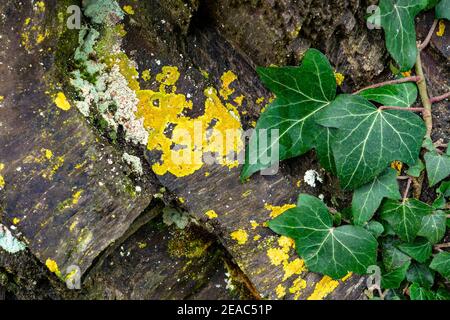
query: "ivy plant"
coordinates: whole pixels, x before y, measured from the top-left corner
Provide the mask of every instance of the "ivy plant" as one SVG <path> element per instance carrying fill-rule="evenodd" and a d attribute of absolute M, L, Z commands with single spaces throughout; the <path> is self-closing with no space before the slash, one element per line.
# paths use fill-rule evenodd
<path fill-rule="evenodd" d="M 450 295 L 444 283 L 450 279 L 450 245 L 445 240 L 449 226 L 450 168 L 450 148 L 442 140 L 432 141 L 433 124 L 431 114 L 432 104 L 450 98 L 450 92 L 430 99 L 420 53 L 428 44 L 438 22 L 435 20 L 426 39 L 419 44 L 416 39 L 415 18 L 422 11 L 434 9 L 437 19 L 450 19 L 450 2 L 446 0 L 380 0 L 379 22 L 384 30 L 387 49 L 401 71 L 408 71 L 414 67 L 415 75 L 398 74 L 395 79 L 370 86 L 355 92 L 338 94 L 333 68 L 325 55 L 315 49 L 308 49 L 299 67 L 280 67 L 258 68 L 258 73 L 263 83 L 275 94 L 276 98 L 261 115 L 247 147 L 246 160 L 240 177 L 244 181 L 255 173 L 268 167 L 260 157 L 278 150 L 280 160 L 298 157 L 314 149 L 322 167 L 331 174 L 337 176 L 343 190 L 353 191 L 351 208 L 329 208 L 324 201 L 311 195 L 299 194 L 297 206 L 268 222 L 268 227 L 278 234 L 294 238 L 297 252 L 304 260 L 309 270 L 338 279 L 351 272 L 363 275 L 376 264 L 381 274 L 381 282 L 367 292 L 370 297 L 376 299 L 449 299 Z M 437 195 L 435 199 L 420 198 L 424 188 Z M 395 160 L 405 164 L 400 173 L 390 167 Z M 269 134 L 270 145 L 261 140 L 262 132 Z M 271 129 L 278 129 L 279 134 L 270 140 Z"/>

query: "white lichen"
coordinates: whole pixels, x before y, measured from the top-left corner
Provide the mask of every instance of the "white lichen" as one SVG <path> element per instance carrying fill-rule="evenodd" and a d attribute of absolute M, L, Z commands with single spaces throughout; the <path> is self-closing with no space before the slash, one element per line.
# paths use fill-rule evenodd
<path fill-rule="evenodd" d="M 4 226 L 0 224 L 0 247 L 7 252 L 12 254 L 25 250 L 26 247 L 24 243 L 23 243 L 13 236 L 11 232 Z"/>
<path fill-rule="evenodd" d="M 132 168 L 133 172 L 137 173 L 138 175 L 142 175 L 143 173 L 143 167 L 140 158 L 129 154 L 128 153 L 124 153 L 122 157 L 122 160 L 126 163 Z"/>
<path fill-rule="evenodd" d="M 314 188 L 316 187 L 316 183 L 317 181 L 321 183 L 323 182 L 323 180 L 320 176 L 318 172 L 312 169 L 307 171 L 306 170 L 304 177 L 304 181 L 310 186 Z"/>

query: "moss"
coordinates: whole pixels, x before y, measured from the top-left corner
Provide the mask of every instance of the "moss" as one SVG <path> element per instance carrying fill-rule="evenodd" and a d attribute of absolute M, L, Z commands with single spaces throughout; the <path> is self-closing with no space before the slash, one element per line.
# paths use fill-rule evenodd
<path fill-rule="evenodd" d="M 191 259 L 196 258 L 200 258 L 204 256 L 208 253 L 208 249 L 212 243 L 209 239 L 199 237 L 199 234 L 192 229 L 184 231 L 176 231 L 175 237 L 172 237 L 168 244 L 168 253 L 172 256 L 179 258 L 185 257 Z"/>

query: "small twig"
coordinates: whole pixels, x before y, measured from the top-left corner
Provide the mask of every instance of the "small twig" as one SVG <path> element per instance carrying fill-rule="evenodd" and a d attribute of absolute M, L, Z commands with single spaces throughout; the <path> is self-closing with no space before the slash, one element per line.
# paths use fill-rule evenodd
<path fill-rule="evenodd" d="M 383 82 L 366 87 L 359 90 L 353 93 L 355 95 L 363 91 L 368 89 L 372 89 L 382 87 L 386 85 L 394 84 L 398 84 L 408 82 L 419 82 L 422 78 L 418 76 L 409 76 L 411 77 L 407 77 L 393 80 Z"/>
<path fill-rule="evenodd" d="M 378 109 L 383 110 L 399 110 L 403 111 L 418 112 L 423 112 L 426 110 L 423 108 L 416 107 L 412 107 L 406 108 L 408 107 L 390 106 L 382 106 Z"/>
<path fill-rule="evenodd" d="M 445 243 L 439 244 L 434 245 L 434 247 L 436 250 L 446 248 L 450 248 L 450 241 L 449 243 Z"/>
<path fill-rule="evenodd" d="M 438 23 L 438 21 L 439 20 L 435 19 L 430 29 L 428 34 L 423 42 L 418 45 L 418 48 L 420 51 L 426 48 L 428 45 L 433 35 L 435 29 Z"/>
<path fill-rule="evenodd" d="M 404 203 L 406 200 L 409 193 L 410 188 L 412 180 L 412 179 L 410 176 L 408 180 L 407 179 L 407 184 L 403 195 L 403 199 L 402 202 Z"/>
<path fill-rule="evenodd" d="M 397 179 L 400 180 L 406 180 L 410 178 L 409 176 L 397 176 Z"/>
<path fill-rule="evenodd" d="M 421 79 L 417 83 L 422 104 L 425 110 L 422 115 L 424 121 L 426 125 L 426 133 L 425 137 L 430 139 L 433 125 L 432 120 L 432 111 L 431 113 L 432 106 L 428 95 L 428 91 L 426 82 L 422 65 L 421 55 L 420 52 L 417 55 L 415 67 L 416 73 Z"/>
<path fill-rule="evenodd" d="M 446 99 L 450 98 L 450 92 L 447 93 L 439 96 L 438 96 L 430 98 L 430 102 L 432 103 L 436 103 Z"/>

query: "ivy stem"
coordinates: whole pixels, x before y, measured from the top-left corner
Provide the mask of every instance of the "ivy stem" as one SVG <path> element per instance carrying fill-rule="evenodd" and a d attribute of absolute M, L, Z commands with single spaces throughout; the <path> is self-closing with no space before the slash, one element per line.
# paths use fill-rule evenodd
<path fill-rule="evenodd" d="M 433 104 L 434 103 L 439 102 L 448 98 L 450 98 L 450 92 L 448 92 L 444 94 L 439 96 L 430 98 L 430 102 Z"/>
<path fill-rule="evenodd" d="M 427 131 L 426 132 L 425 138 L 431 138 L 432 126 L 432 117 L 431 108 L 432 106 L 429 97 L 428 93 L 427 86 L 423 70 L 421 57 L 420 52 L 417 55 L 415 67 L 416 73 L 420 78 L 417 84 L 423 107 L 424 107 L 423 117 L 424 123 L 425 121 Z"/>
<path fill-rule="evenodd" d="M 410 176 L 407 181 L 407 184 L 403 195 L 403 199 L 402 201 L 404 204 L 406 200 L 409 193 L 410 187 L 412 182 L 412 178 Z"/>
<path fill-rule="evenodd" d="M 372 85 L 361 89 L 353 93 L 354 95 L 358 94 L 363 91 L 368 89 L 372 89 L 382 87 L 386 85 L 395 84 L 399 84 L 407 82 L 419 82 L 422 78 L 418 76 L 409 76 L 411 77 L 399 78 L 400 79 L 391 80 L 375 84 Z"/>
<path fill-rule="evenodd" d="M 410 107 L 408 108 L 396 106 L 382 106 L 378 109 L 383 110 L 399 110 L 403 111 L 418 112 L 425 112 L 425 108 L 417 107 Z"/>
<path fill-rule="evenodd" d="M 435 249 L 450 248 L 450 242 L 448 243 L 444 243 L 435 245 L 434 247 Z"/>
<path fill-rule="evenodd" d="M 397 179 L 400 180 L 406 180 L 410 178 L 409 176 L 397 176 Z"/>
<path fill-rule="evenodd" d="M 428 33 L 428 34 L 425 39 L 418 47 L 419 50 L 421 51 L 427 47 L 433 35 L 435 29 L 438 23 L 438 21 L 439 20 L 435 19 Z"/>

